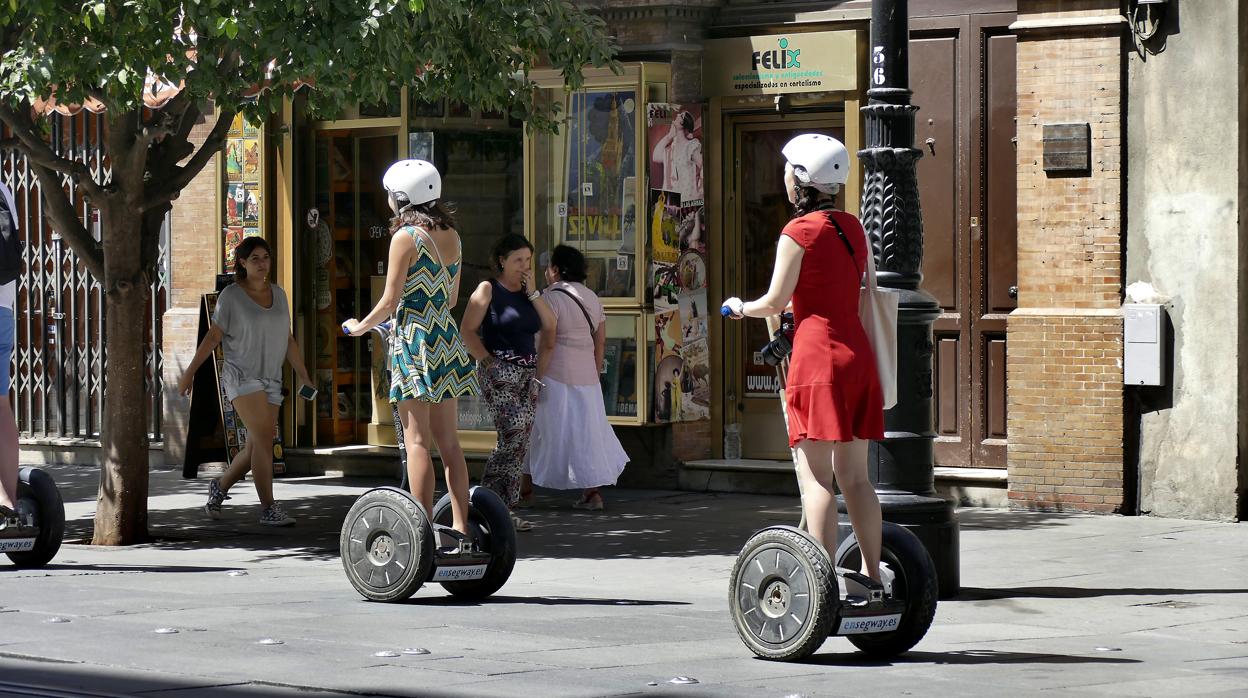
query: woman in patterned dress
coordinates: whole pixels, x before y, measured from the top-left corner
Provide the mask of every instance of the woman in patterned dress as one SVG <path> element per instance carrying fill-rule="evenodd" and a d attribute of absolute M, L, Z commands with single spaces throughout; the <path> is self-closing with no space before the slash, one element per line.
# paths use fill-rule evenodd
<path fill-rule="evenodd" d="M 382 179 L 394 214 L 385 289 L 375 308 L 362 320 L 350 319 L 343 326 L 353 337 L 362 335 L 398 311 L 390 350 L 391 402 L 397 404 L 407 455 L 408 476 L 411 492 L 430 514 L 435 484 L 430 448 L 436 442 L 451 497 L 454 529 L 467 534 L 469 479 L 464 455 L 458 439 L 457 398 L 475 393 L 475 370 L 451 312 L 457 302 L 462 256 L 452 208 L 440 200 L 441 180 L 433 164 L 418 160 L 402 160 L 391 166 Z"/>

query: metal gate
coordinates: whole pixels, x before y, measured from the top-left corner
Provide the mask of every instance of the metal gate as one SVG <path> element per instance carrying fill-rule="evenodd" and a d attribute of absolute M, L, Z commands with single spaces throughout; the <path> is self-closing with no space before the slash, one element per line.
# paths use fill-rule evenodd
<path fill-rule="evenodd" d="M 18 283 L 12 402 L 22 438 L 98 441 L 102 421 L 106 354 L 103 290 L 46 218 L 37 178 L 18 151 L 0 152 L 0 178 L 13 190 L 20 232 L 25 245 L 25 267 Z M 154 443 L 162 439 L 161 421 L 162 317 L 168 306 L 170 282 L 169 249 L 169 216 L 161 230 L 159 261 L 144 329 L 146 336 L 146 379 L 150 437 Z M 83 111 L 74 116 L 50 115 L 51 141 L 59 155 L 85 163 L 100 182 L 109 171 L 103 117 Z M 101 235 L 97 212 L 85 202 L 75 183 L 65 178 L 77 212 L 97 241 Z"/>

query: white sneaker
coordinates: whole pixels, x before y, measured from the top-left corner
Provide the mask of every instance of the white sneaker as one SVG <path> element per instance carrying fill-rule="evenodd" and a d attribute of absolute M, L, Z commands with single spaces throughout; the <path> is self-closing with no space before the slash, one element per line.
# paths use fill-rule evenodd
<path fill-rule="evenodd" d="M 269 526 L 282 527 L 294 525 L 297 521 L 285 513 L 278 502 L 276 501 L 263 508 L 260 518 L 260 524 Z"/>

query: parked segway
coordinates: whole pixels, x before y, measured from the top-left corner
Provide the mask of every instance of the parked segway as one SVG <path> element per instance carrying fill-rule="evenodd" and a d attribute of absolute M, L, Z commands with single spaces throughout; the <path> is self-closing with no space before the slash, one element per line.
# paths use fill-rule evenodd
<path fill-rule="evenodd" d="M 469 536 L 452 529 L 451 495 L 444 495 L 435 505 L 432 518 L 406 489 L 387 487 L 373 489 L 358 498 L 347 514 L 340 535 L 340 552 L 345 572 L 355 589 L 370 600 L 392 602 L 408 599 L 426 582 L 440 583 L 451 595 L 466 599 L 481 599 L 490 596 L 505 584 L 514 567 L 517 552 L 515 533 L 506 504 L 491 490 L 480 486 L 469 489 Z M 396 407 L 395 413 L 396 435 L 403 475 L 402 482 L 406 485 L 406 451 Z M 374 328 L 382 341 L 388 341 L 392 325 L 388 321 Z"/>
<path fill-rule="evenodd" d="M 774 526 L 757 531 L 746 543 L 732 568 L 729 607 L 739 636 L 755 655 L 768 660 L 798 661 L 814 653 L 829 635 L 844 635 L 858 648 L 874 658 L 892 657 L 911 649 L 927 633 L 936 611 L 938 588 L 935 566 L 927 550 L 913 533 L 895 524 L 883 522 L 881 554 L 883 585 L 856 571 L 861 569 L 861 555 L 856 537 L 852 535 L 839 546 L 834 565 L 820 543 L 800 527 Z M 781 386 L 780 397 L 787 424 L 783 387 L 793 331 L 793 315 L 785 313 L 778 322 L 767 320 L 774 339 L 761 352 L 766 362 L 776 367 Z M 729 308 L 720 309 L 727 317 Z"/>
<path fill-rule="evenodd" d="M 6 553 L 14 565 L 20 568 L 34 568 L 44 566 L 55 557 L 61 545 L 64 533 L 65 515 L 62 497 L 52 477 L 40 468 L 22 467 L 19 471 L 16 508 L 16 520 L 0 516 L 0 552 Z"/>

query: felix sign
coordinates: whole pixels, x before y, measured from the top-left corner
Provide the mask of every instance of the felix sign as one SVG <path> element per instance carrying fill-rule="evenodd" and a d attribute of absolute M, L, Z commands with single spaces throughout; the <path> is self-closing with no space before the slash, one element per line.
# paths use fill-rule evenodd
<path fill-rule="evenodd" d="M 858 42 L 862 33 L 857 31 L 835 31 L 769 35 L 706 41 L 704 45 L 703 69 L 704 91 L 709 96 L 764 95 L 809 92 L 854 91 L 859 88 L 858 61 Z"/>

